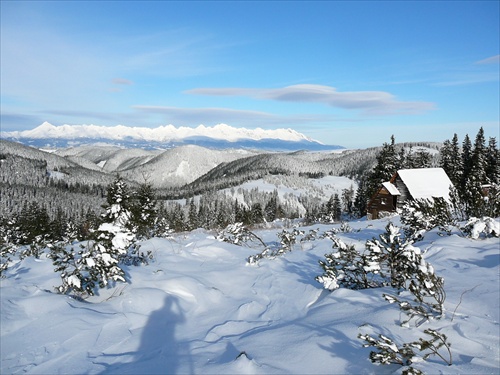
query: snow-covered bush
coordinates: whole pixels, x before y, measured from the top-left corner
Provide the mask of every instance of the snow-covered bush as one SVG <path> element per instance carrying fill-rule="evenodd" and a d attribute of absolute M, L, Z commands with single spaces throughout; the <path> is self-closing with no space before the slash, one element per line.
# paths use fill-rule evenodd
<path fill-rule="evenodd" d="M 11 261 L 11 256 L 15 255 L 17 250 L 17 246 L 12 241 L 12 227 L 11 223 L 7 220 L 1 220 L 0 223 L 0 277 L 2 277 L 5 270 L 8 268 Z"/>
<path fill-rule="evenodd" d="M 41 258 L 39 257 L 44 251 L 47 246 L 48 240 L 48 235 L 36 235 L 30 244 L 19 247 L 18 254 L 21 260 L 27 257 Z"/>
<path fill-rule="evenodd" d="M 8 268 L 11 261 L 11 256 L 15 255 L 16 251 L 16 247 L 12 244 L 7 242 L 3 242 L 0 238 L 0 277 L 4 277 L 3 276 L 4 271 Z"/>
<path fill-rule="evenodd" d="M 267 248 L 267 245 L 263 242 L 261 238 L 251 231 L 241 222 L 236 222 L 238 223 L 230 224 L 224 229 L 218 233 L 217 238 L 220 241 L 226 242 L 241 246 L 246 245 L 247 247 L 249 242 L 257 242 Z"/>
<path fill-rule="evenodd" d="M 290 232 L 284 228 L 280 233 L 276 233 L 280 241 L 280 246 L 273 248 L 261 241 L 264 246 L 264 250 L 256 255 L 253 255 L 247 258 L 247 262 L 250 264 L 256 264 L 260 260 L 264 258 L 274 258 L 278 256 L 281 256 L 293 250 L 293 245 L 297 243 L 297 236 L 304 235 L 304 232 L 295 228 Z"/>
<path fill-rule="evenodd" d="M 449 227 L 455 224 L 449 204 L 442 198 L 436 198 L 434 199 L 428 199 L 408 200 L 403 206 L 401 213 L 401 223 L 406 226 L 404 230 L 406 237 L 416 241 L 423 239 L 425 232 L 437 227 L 443 232 L 449 235 L 451 231 Z"/>
<path fill-rule="evenodd" d="M 390 302 L 397 302 L 401 308 L 409 317 L 405 324 L 414 317 L 419 316 L 424 321 L 434 317 L 440 318 L 443 314 L 445 297 L 444 286 L 444 279 L 435 275 L 433 267 L 423 259 L 420 249 L 413 246 L 411 241 L 402 239 L 399 228 L 390 223 L 386 227 L 386 233 L 380 234 L 380 240 L 373 239 L 366 244 L 367 248 L 374 256 L 378 255 L 380 260 L 380 274 L 394 288 L 400 290 L 400 296 L 395 296 L 387 294 L 383 296 Z M 411 300 L 409 301 L 401 296 L 405 294 L 402 291 L 409 291 Z"/>
<path fill-rule="evenodd" d="M 403 366 L 409 366 L 416 360 L 416 355 L 411 345 L 407 343 L 399 346 L 390 338 L 385 335 L 379 334 L 377 339 L 367 334 L 359 334 L 358 337 L 366 342 L 362 347 L 374 347 L 376 350 L 370 352 L 370 360 L 374 363 L 385 365 L 396 364 Z"/>
<path fill-rule="evenodd" d="M 381 234 L 378 239 L 374 239 L 366 241 L 366 249 L 368 258 L 378 262 L 380 267 L 378 271 L 383 279 L 394 288 L 398 289 L 405 288 L 406 280 L 410 279 L 414 271 L 418 266 L 414 264 L 416 259 L 415 254 L 420 250 L 412 246 L 412 242 L 402 238 L 401 228 L 397 227 L 390 221 L 386 227 L 386 232 Z"/>
<path fill-rule="evenodd" d="M 380 235 L 378 239 L 367 240 L 364 253 L 358 252 L 354 246 L 347 245 L 333 234 L 329 234 L 337 251 L 326 255 L 324 260 L 318 261 L 324 272 L 324 274 L 316 277 L 316 281 L 322 283 L 325 289 L 332 290 L 342 287 L 353 289 L 363 289 L 389 285 L 401 292 L 408 291 L 410 295 L 410 301 L 400 296 L 383 295 L 390 302 L 397 302 L 401 310 L 408 314 L 409 318 L 406 323 L 414 317 L 419 315 L 424 320 L 442 316 L 445 296 L 443 279 L 435 275 L 433 267 L 424 260 L 419 249 L 413 246 L 412 242 L 401 238 L 400 228 L 395 226 L 390 222 L 386 227 L 386 232 Z"/>
<path fill-rule="evenodd" d="M 397 364 L 405 367 L 401 374 L 406 375 L 416 374 L 421 375 L 424 373 L 410 365 L 426 360 L 433 355 L 440 357 L 447 365 L 452 365 L 452 357 L 450 348 L 451 344 L 447 340 L 447 336 L 435 330 L 428 329 L 423 332 L 431 338 L 425 339 L 421 338 L 417 341 L 403 344 L 399 346 L 390 338 L 385 335 L 379 334 L 377 339 L 367 334 L 359 334 L 357 337 L 365 341 L 364 347 L 372 347 L 376 349 L 370 352 L 370 360 L 374 363 L 385 365 Z M 421 357 L 416 354 L 415 349 L 423 354 Z M 446 348 L 446 354 L 442 354 L 442 348 Z"/>
<path fill-rule="evenodd" d="M 310 241 L 315 241 L 318 237 L 318 235 L 319 229 L 310 229 L 308 233 L 303 235 L 300 240 L 301 244 L 302 243 Z"/>
<path fill-rule="evenodd" d="M 281 233 L 280 231 L 277 235 L 280 241 L 281 248 L 279 249 L 279 253 L 284 253 L 292 251 L 293 247 L 293 245 L 297 243 L 297 236 L 301 236 L 304 235 L 304 231 L 299 230 L 296 228 L 292 228 L 294 229 L 290 232 L 284 228 Z"/>
<path fill-rule="evenodd" d="M 331 291 L 343 287 L 350 289 L 363 289 L 378 286 L 375 280 L 375 276 L 378 272 L 379 268 L 378 262 L 371 261 L 366 257 L 358 252 L 353 245 L 347 245 L 340 239 L 333 234 L 329 236 L 333 243 L 332 247 L 338 251 L 325 254 L 325 260 L 320 260 L 319 263 L 324 272 L 322 275 L 316 277 L 315 280 L 323 284 L 324 288 Z"/>
<path fill-rule="evenodd" d="M 59 243 L 50 245 L 50 252 L 49 256 L 52 260 L 53 264 L 55 267 L 54 271 L 60 273 L 62 284 L 55 289 L 60 293 L 64 294 L 71 292 L 81 295 L 85 293 L 93 296 L 96 283 L 89 267 L 92 263 L 88 264 L 86 260 L 83 256 L 85 247 L 81 243 L 80 246 L 81 250 L 77 253 L 73 247 L 62 245 L 64 244 Z"/>
<path fill-rule="evenodd" d="M 473 239 L 477 239 L 481 237 L 486 237 L 491 236 L 496 237 L 500 237 L 500 222 L 490 217 L 476 218 L 472 216 L 467 222 L 462 229 L 469 237 Z"/>

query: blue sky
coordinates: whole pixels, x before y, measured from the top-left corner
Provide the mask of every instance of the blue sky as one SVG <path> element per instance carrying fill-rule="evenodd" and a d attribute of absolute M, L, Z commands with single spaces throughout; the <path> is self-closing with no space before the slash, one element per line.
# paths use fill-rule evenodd
<path fill-rule="evenodd" d="M 324 143 L 355 147 L 375 146 L 387 142 L 393 133 L 398 141 L 444 141 L 457 133 L 461 140 L 466 133 L 473 137 L 482 125 L 487 136 L 499 137 L 500 2 L 496 1 L 318 1 L 235 2 L 159 1 L 74 1 L 2 1 L 0 44 L 1 131 L 32 129 L 46 120 L 54 125 L 73 124 L 119 125 L 154 127 L 162 125 L 189 126 L 225 124 L 237 127 L 273 129 L 291 128 Z"/>

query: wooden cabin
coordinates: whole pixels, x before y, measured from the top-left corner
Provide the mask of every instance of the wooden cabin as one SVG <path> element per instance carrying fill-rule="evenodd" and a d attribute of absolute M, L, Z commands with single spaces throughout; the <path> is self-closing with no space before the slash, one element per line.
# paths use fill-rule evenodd
<path fill-rule="evenodd" d="M 449 196 L 450 188 L 452 184 L 448 176 L 442 168 L 419 168 L 415 169 L 403 169 L 396 172 L 389 181 L 382 183 L 379 189 L 370 199 L 367 206 L 367 219 L 374 219 L 380 218 L 396 212 L 407 200 L 416 199 L 429 199 L 442 197 L 448 200 Z"/>

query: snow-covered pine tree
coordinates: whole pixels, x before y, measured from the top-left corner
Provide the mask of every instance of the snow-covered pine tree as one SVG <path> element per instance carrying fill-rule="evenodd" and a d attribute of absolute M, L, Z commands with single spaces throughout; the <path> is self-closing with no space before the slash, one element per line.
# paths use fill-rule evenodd
<path fill-rule="evenodd" d="M 125 281 L 125 272 L 119 267 L 119 262 L 127 257 L 130 247 L 134 245 L 135 236 L 130 227 L 130 221 L 131 215 L 129 190 L 122 178 L 118 176 L 108 188 L 106 211 L 102 216 L 102 221 L 96 232 L 96 240 L 77 254 L 72 250 L 61 251 L 59 257 L 55 262 L 56 266 L 65 270 L 61 276 L 63 284 L 59 289 L 63 294 L 73 290 L 81 293 L 85 292 L 93 296 L 96 286 L 103 287 L 108 285 L 109 281 Z"/>

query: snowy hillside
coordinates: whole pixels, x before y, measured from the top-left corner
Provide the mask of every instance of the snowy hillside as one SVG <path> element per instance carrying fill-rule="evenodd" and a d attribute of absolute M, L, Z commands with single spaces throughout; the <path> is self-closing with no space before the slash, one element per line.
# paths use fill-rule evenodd
<path fill-rule="evenodd" d="M 91 125 L 67 125 L 55 126 L 45 121 L 44 123 L 32 130 L 6 132 L 2 132 L 2 138 L 19 141 L 33 146 L 40 147 L 48 145 L 59 148 L 77 144 L 91 144 L 100 142 L 131 147 L 148 148 L 168 148 L 186 144 L 193 144 L 208 147 L 224 149 L 231 148 L 251 148 L 271 150 L 298 150 L 302 149 L 315 150 L 330 150 L 344 148 L 340 146 L 325 145 L 302 134 L 292 129 L 265 129 L 259 128 L 253 129 L 237 128 L 224 124 L 219 124 L 212 127 L 201 125 L 194 128 L 188 127 L 176 127 L 172 125 L 162 126 L 156 128 L 130 127 L 119 125 L 111 127 Z"/>
<path fill-rule="evenodd" d="M 131 149 L 113 146 L 99 145 L 84 145 L 81 146 L 55 150 L 55 154 L 68 158 L 76 158 L 87 160 L 93 163 L 98 167 L 107 172 L 114 172 L 133 167 L 147 162 L 162 152 L 162 150 Z"/>
<path fill-rule="evenodd" d="M 153 158 L 145 163 L 136 166 L 121 170 L 122 175 L 130 180 L 135 180 L 140 183 L 144 181 L 144 176 L 155 188 L 167 188 L 178 187 L 189 183 L 208 172 L 222 163 L 225 163 L 256 154 L 255 152 L 244 150 L 214 150 L 192 145 L 182 146 L 167 150 Z"/>
<path fill-rule="evenodd" d="M 452 366 L 448 365 L 437 356 L 414 363 L 414 367 L 427 373 L 484 374 L 498 373 L 500 365 L 499 265 L 498 238 L 473 240 L 456 234 L 442 237 L 435 231 L 428 233 L 423 241 L 416 243 L 439 276 L 445 277 L 445 318 L 406 328 L 398 326 L 403 316 L 396 305 L 385 302 L 382 296 L 389 288 L 357 290 L 341 289 L 331 292 L 324 290 L 314 278 L 322 273 L 317 261 L 332 250 L 332 242 L 326 238 L 296 244 L 291 252 L 281 257 L 261 260 L 258 265 L 246 265 L 246 258 L 259 250 L 218 241 L 212 233 L 199 230 L 169 239 L 152 239 L 142 243 L 142 248 L 153 251 L 155 259 L 149 265 L 125 268 L 130 283 L 118 285 L 84 301 L 53 293 L 60 280 L 49 259 L 43 256 L 39 259 L 27 258 L 12 265 L 1 282 L 1 373 L 56 374 L 145 374 L 149 373 L 232 374 L 375 374 L 401 373 L 400 365 L 374 365 L 369 359 L 370 348 L 363 348 L 358 334 L 385 334 L 400 343 L 419 340 L 424 329 L 433 328 L 445 334 L 451 344 Z M 338 233 L 338 237 L 362 251 L 366 241 L 384 232 L 387 220 L 349 222 L 358 232 Z M 255 231 L 267 243 L 277 242 L 278 227 Z M 304 229 L 330 230 L 333 226 L 316 226 Z M 441 354 L 447 359 L 446 348 L 440 348 Z"/>

